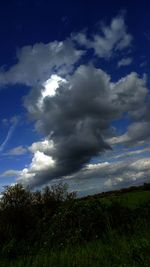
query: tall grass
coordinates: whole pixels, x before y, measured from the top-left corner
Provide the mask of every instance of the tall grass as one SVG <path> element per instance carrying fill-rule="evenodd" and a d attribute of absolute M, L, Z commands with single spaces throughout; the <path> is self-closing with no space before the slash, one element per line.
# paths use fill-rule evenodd
<path fill-rule="evenodd" d="M 146 189 L 123 193 L 113 192 L 103 197 L 99 196 L 94 196 L 81 199 L 74 199 L 74 197 L 68 195 L 66 200 L 61 201 L 62 195 L 61 187 L 55 192 L 54 197 L 48 187 L 43 194 L 37 192 L 34 196 L 32 193 L 24 191 L 21 187 L 9 188 L 5 193 L 5 197 L 1 203 L 0 222 L 0 267 L 89 267 L 150 267 L 150 190 Z M 16 200 L 15 205 L 14 204 L 14 199 Z"/>
<path fill-rule="evenodd" d="M 147 205 L 150 201 L 150 190 L 148 191 L 144 190 L 146 191 L 141 190 L 141 191 L 130 192 L 120 196 L 116 197 L 116 198 L 119 202 L 123 204 L 127 207 L 131 208 L 135 208 L 141 205 Z M 114 197 L 110 198 L 113 199 L 114 199 Z"/>
<path fill-rule="evenodd" d="M 72 247 L 67 247 L 63 249 L 54 251 L 40 251 L 37 255 L 28 257 L 22 257 L 13 262 L 5 261 L 0 262 L 0 267 L 89 267 L 114 267 L 112 266 L 121 267 L 150 267 L 150 259 L 149 255 L 150 249 L 150 231 L 143 232 L 133 236 L 127 237 L 123 235 L 119 235 L 114 231 L 110 231 L 103 240 L 98 240 L 91 242 L 87 243 L 83 245 Z"/>

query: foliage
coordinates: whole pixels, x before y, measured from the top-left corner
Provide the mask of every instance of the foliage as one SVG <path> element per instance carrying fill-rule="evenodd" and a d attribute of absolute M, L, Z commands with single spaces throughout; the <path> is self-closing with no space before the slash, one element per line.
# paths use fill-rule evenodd
<path fill-rule="evenodd" d="M 0 258 L 2 263 L 7 262 L 7 259 L 12 260 L 16 258 L 26 259 L 31 260 L 30 266 L 42 266 L 35 263 L 32 265 L 33 259 L 39 261 L 46 257 L 47 262 L 50 258 L 49 254 L 51 255 L 52 261 L 57 258 L 61 255 L 64 266 L 86 266 L 86 263 L 82 265 L 72 265 L 75 259 L 69 257 L 69 248 L 77 247 L 81 248 L 82 253 L 87 257 L 90 252 L 87 252 L 90 247 L 92 257 L 96 257 L 98 262 L 103 261 L 103 266 L 111 266 L 111 256 L 113 261 L 119 262 L 115 266 L 130 266 L 129 262 L 124 259 L 124 265 L 120 265 L 122 260 L 117 260 L 112 252 L 115 246 L 112 242 L 119 244 L 115 249 L 119 249 L 122 246 L 128 246 L 124 249 L 131 259 L 133 256 L 140 258 L 139 262 L 142 262 L 147 252 L 150 247 L 149 240 L 146 236 L 150 228 L 150 192 L 148 183 L 141 188 L 133 188 L 122 192 L 118 191 L 77 199 L 74 192 L 69 193 L 66 184 L 60 184 L 50 187 L 46 187 L 41 191 L 32 192 L 19 184 L 15 185 L 6 187 L 0 200 Z M 106 265 L 104 258 L 95 254 L 92 248 L 96 243 L 100 251 L 103 251 L 105 257 L 108 253 L 110 258 Z M 78 263 L 80 252 L 75 250 L 74 255 Z M 146 245 L 140 245 L 139 241 L 145 234 L 145 238 L 141 242 Z M 123 247 L 119 257 L 125 257 Z M 24 263 L 15 266 L 29 266 Z M 133 247 L 129 252 L 130 241 Z M 136 237 L 143 233 L 137 241 Z M 140 266 L 137 260 L 137 264 L 131 266 Z M 65 264 L 66 261 L 70 262 L 70 265 Z M 58 263 L 54 265 L 51 266 L 61 266 Z M 92 258 L 91 259 L 91 265 L 87 265 L 92 266 Z M 46 262 L 44 266 L 48 266 Z M 101 266 L 94 264 L 93 266 Z M 34 256 L 39 253 L 39 256 Z"/>
<path fill-rule="evenodd" d="M 60 250 L 40 251 L 37 255 L 31 256 L 23 256 L 14 261 L 2 260 L 0 262 L 0 267 L 40 267 L 42 266 L 47 267 L 51 266 L 60 267 L 83 267 L 87 266 L 92 267 L 97 267 L 101 266 L 106 267 L 142 267 L 150 267 L 150 259 L 149 255 L 150 245 L 150 231 L 145 231 L 138 234 L 127 237 L 123 235 L 118 235 L 118 233 L 110 231 L 107 240 L 96 240 L 79 246 L 79 245 L 72 247 L 68 246 Z"/>

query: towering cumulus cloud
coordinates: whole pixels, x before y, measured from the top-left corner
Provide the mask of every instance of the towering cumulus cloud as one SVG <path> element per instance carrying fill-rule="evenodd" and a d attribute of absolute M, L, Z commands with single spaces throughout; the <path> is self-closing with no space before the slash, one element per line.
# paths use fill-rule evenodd
<path fill-rule="evenodd" d="M 50 87 L 47 83 L 46 87 L 39 90 L 34 88 L 26 100 L 25 104 L 30 114 L 36 121 L 36 128 L 45 135 L 48 139 L 53 141 L 53 146 L 49 151 L 45 152 L 54 159 L 55 164 L 42 174 L 38 173 L 36 179 L 34 176 L 33 183 L 44 183 L 43 178 L 45 182 L 51 179 L 70 174 L 80 169 L 84 164 L 88 163 L 92 156 L 97 155 L 104 150 L 110 148 L 108 144 L 106 144 L 102 137 L 102 133 L 108 128 L 108 123 L 111 118 L 110 111 L 109 113 L 110 100 L 107 93 L 108 83 L 109 77 L 99 70 L 97 70 L 92 67 L 80 66 L 73 75 L 69 77 L 68 81 L 57 78 L 53 76 L 49 81 Z M 55 91 L 55 95 L 53 88 L 56 87 L 56 80 L 58 83 L 58 87 Z M 48 92 L 48 87 L 49 89 L 49 95 Z"/>
<path fill-rule="evenodd" d="M 53 164 L 50 164 L 48 168 L 28 176 L 30 179 L 30 184 L 34 186 L 46 183 L 52 179 L 57 178 L 71 174 L 81 169 L 84 165 L 88 163 L 93 156 L 97 156 L 103 151 L 111 148 L 105 140 L 109 136 L 111 136 L 111 129 L 110 125 L 113 120 L 121 118 L 123 112 L 131 112 L 134 108 L 142 106 L 147 90 L 145 87 L 145 80 L 138 77 L 136 73 L 132 73 L 116 83 L 112 83 L 109 76 L 103 71 L 92 66 L 86 66 L 82 65 L 71 75 L 66 80 L 56 75 L 52 75 L 50 79 L 40 88 L 34 88 L 26 98 L 25 105 L 30 115 L 35 121 L 35 125 L 37 130 L 44 134 L 51 145 L 41 152 L 48 156 L 53 160 Z M 32 167 L 28 172 L 31 171 Z"/>

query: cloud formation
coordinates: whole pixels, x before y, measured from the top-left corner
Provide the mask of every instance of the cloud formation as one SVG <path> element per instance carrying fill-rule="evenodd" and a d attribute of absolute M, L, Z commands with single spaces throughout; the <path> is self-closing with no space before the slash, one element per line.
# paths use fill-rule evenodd
<path fill-rule="evenodd" d="M 20 83 L 32 87 L 31 91 L 24 99 L 24 106 L 28 113 L 29 117 L 35 124 L 35 129 L 45 137 L 45 140 L 35 142 L 26 149 L 33 154 L 31 163 L 27 167 L 20 171 L 16 172 L 19 181 L 32 187 L 37 187 L 48 183 L 53 180 L 72 176 L 77 178 L 76 174 L 81 174 L 81 178 L 94 176 L 100 178 L 111 176 L 106 183 L 106 186 L 117 183 L 122 183 L 127 177 L 127 171 L 125 175 L 127 167 L 127 162 L 120 162 L 112 165 L 108 162 L 95 165 L 89 164 L 93 157 L 100 156 L 103 152 L 108 151 L 117 145 L 123 144 L 127 146 L 131 146 L 135 144 L 143 144 L 144 140 L 149 140 L 150 119 L 149 117 L 150 105 L 146 98 L 148 94 L 148 90 L 146 86 L 146 76 L 141 77 L 134 71 L 114 82 L 108 74 L 99 67 L 97 68 L 90 62 L 88 65 L 80 64 L 81 57 L 87 53 L 92 49 L 97 57 L 108 60 L 115 55 L 130 47 L 133 38 L 127 31 L 123 15 L 119 15 L 111 21 L 109 26 L 102 24 L 98 33 L 90 34 L 86 31 L 71 35 L 71 37 L 61 42 L 55 41 L 47 44 L 39 43 L 32 46 L 26 46 L 20 49 L 17 54 L 17 63 L 8 70 L 0 73 L 0 85 L 13 84 Z M 112 128 L 112 123 L 122 119 L 127 116 L 130 124 L 127 129 L 123 134 L 119 135 L 116 129 Z M 18 155 L 25 152 L 25 148 L 20 146 L 8 152 L 12 155 Z M 123 58 L 118 64 L 118 66 L 123 66 L 131 63 L 131 58 Z M 129 167 L 129 175 L 133 176 L 136 163 L 132 165 L 130 162 Z M 146 172 L 145 168 L 141 173 Z M 8 174 L 12 173 L 12 169 Z M 121 179 L 121 171 L 123 176 Z"/>
<path fill-rule="evenodd" d="M 139 185 L 145 182 L 150 181 L 150 160 L 149 155 L 141 158 L 136 157 L 128 159 L 122 158 L 121 160 L 110 162 L 108 161 L 95 164 L 90 164 L 75 174 L 67 177 L 64 179 L 72 188 L 76 189 L 79 195 L 85 195 L 89 193 L 96 193 L 96 192 L 112 190 L 130 186 L 133 185 Z M 141 152 L 142 154 L 142 149 Z"/>
<path fill-rule="evenodd" d="M 56 41 L 45 44 L 43 43 L 37 43 L 32 46 L 28 45 L 21 48 L 17 53 L 17 63 L 13 66 L 7 71 L 0 72 L 0 85 L 1 89 L 4 85 L 10 84 L 14 84 L 18 83 L 23 84 L 30 86 L 41 84 L 48 79 L 50 73 L 56 73 L 63 75 L 71 72 L 74 65 L 80 58 L 84 53 L 84 51 L 78 50 L 75 48 L 73 43 L 69 39 L 61 42 Z"/>
<path fill-rule="evenodd" d="M 28 168 L 24 168 L 23 170 L 17 172 L 18 180 L 18 181 L 23 183 L 25 185 L 33 187 L 34 184 L 36 186 L 41 185 L 41 184 L 35 181 L 37 173 L 44 173 L 48 170 L 52 168 L 54 168 L 55 164 L 54 159 L 53 161 L 52 157 L 48 156 L 42 152 L 38 151 L 36 151 Z"/>
<path fill-rule="evenodd" d="M 149 157 L 145 158 L 137 159 L 135 160 L 131 159 L 127 161 L 119 161 L 108 168 L 106 172 L 107 177 L 111 177 L 107 179 L 104 184 L 107 187 L 105 188 L 111 189 L 115 187 L 117 188 L 121 188 L 125 186 L 129 186 L 135 184 L 141 184 L 146 181 L 150 181 L 150 159 Z"/>
<path fill-rule="evenodd" d="M 96 56 L 106 59 L 110 58 L 117 53 L 121 51 L 130 47 L 133 38 L 127 31 L 124 19 L 124 16 L 121 14 L 114 18 L 113 18 L 109 26 L 101 23 L 97 32 L 97 33 L 91 35 L 89 39 L 87 36 L 87 32 L 83 32 L 71 34 L 66 40 L 50 42 L 46 44 L 42 43 L 37 43 L 33 45 L 28 45 L 18 49 L 16 57 L 16 63 L 7 70 L 4 69 L 0 71 L 0 89 L 9 84 L 24 84 L 28 86 L 34 86 L 43 84 L 52 74 L 56 74 L 61 76 L 65 76 L 69 74 L 74 70 L 75 64 L 79 62 L 83 55 L 88 54 L 88 49 L 93 49 Z M 127 60 L 126 62 L 120 64 L 127 64 Z"/>
<path fill-rule="evenodd" d="M 106 191 L 116 189 L 133 185 L 139 185 L 145 182 L 150 181 L 150 160 L 149 156 L 150 148 L 143 148 L 133 151 L 126 151 L 120 158 L 120 155 L 114 156 L 112 152 L 110 152 L 110 156 L 108 157 L 108 161 L 102 162 L 95 164 L 88 164 L 74 174 L 63 177 L 61 177 L 61 181 L 67 182 L 71 190 L 76 190 L 80 196 L 93 193 L 97 193 L 101 191 Z M 31 179 L 36 178 L 35 174 L 41 171 L 46 172 L 54 163 L 50 157 L 45 157 L 44 153 L 39 152 L 35 152 L 33 159 L 28 169 L 26 168 L 21 171 L 9 170 L 0 175 L 0 177 L 9 177 L 14 175 L 23 181 L 24 185 L 30 185 Z M 57 183 L 57 178 L 48 183 Z"/>
<path fill-rule="evenodd" d="M 127 33 L 126 25 L 125 24 L 124 17 L 121 13 L 120 15 L 112 19 L 111 24 L 108 26 L 104 25 L 106 24 L 101 24 L 100 30 L 99 33 L 93 34 L 90 35 L 90 38 L 87 37 L 87 32 L 82 32 L 75 34 L 72 35 L 72 39 L 82 46 L 87 48 L 88 49 L 92 48 L 97 56 L 101 58 L 110 59 L 115 53 L 123 50 L 129 47 L 130 47 L 133 38 L 132 38 L 131 34 Z"/>
<path fill-rule="evenodd" d="M 10 177 L 17 176 L 21 173 L 17 170 L 12 169 L 8 170 L 0 174 L 0 177 Z"/>
<path fill-rule="evenodd" d="M 32 171 L 33 179 L 30 174 L 30 184 L 34 186 L 46 183 L 53 179 L 59 178 L 62 176 L 66 176 L 76 172 L 88 164 L 92 157 L 99 155 L 106 150 L 111 149 L 112 142 L 114 134 L 111 129 L 111 122 L 118 119 L 122 118 L 124 113 L 131 113 L 138 108 L 143 106 L 147 92 L 145 77 L 141 78 L 135 73 L 126 76 L 115 83 L 111 81 L 110 76 L 103 71 L 92 66 L 87 66 L 81 65 L 72 75 L 68 76 L 68 80 L 62 80 L 58 77 L 57 89 L 55 83 L 55 94 L 53 88 L 53 84 L 49 78 L 49 93 L 43 97 L 43 92 L 47 89 L 43 87 L 33 88 L 29 95 L 25 98 L 25 106 L 29 113 L 31 118 L 35 121 L 36 130 L 43 134 L 47 137 L 47 144 L 45 147 L 43 142 L 33 144 L 30 149 L 34 154 L 37 151 L 43 152 L 47 156 L 53 159 L 55 164 L 46 169 L 33 173 Z M 31 172 L 31 165 L 28 172 Z"/>
<path fill-rule="evenodd" d="M 125 66 L 127 66 L 131 64 L 133 60 L 131 57 L 129 57 L 121 59 L 118 63 L 118 67 Z"/>
<path fill-rule="evenodd" d="M 22 146 L 18 146 L 18 147 L 13 148 L 6 152 L 5 154 L 7 155 L 16 156 L 25 154 L 27 151 L 27 149 L 26 148 Z"/>
<path fill-rule="evenodd" d="M 150 141 L 150 121 L 145 121 L 141 122 L 135 122 L 129 125 L 127 131 L 122 135 L 115 137 L 110 138 L 108 141 L 110 145 L 122 144 L 126 146 L 131 146 L 144 145 L 145 143 Z"/>

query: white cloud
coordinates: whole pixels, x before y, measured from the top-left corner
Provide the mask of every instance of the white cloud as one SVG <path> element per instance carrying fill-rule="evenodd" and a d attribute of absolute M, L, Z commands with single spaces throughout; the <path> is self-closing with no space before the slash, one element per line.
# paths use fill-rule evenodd
<path fill-rule="evenodd" d="M 128 146 L 131 146 L 144 145 L 145 143 L 150 141 L 150 121 L 142 121 L 140 122 L 135 122 L 129 125 L 127 131 L 123 134 L 119 136 L 113 137 L 107 140 L 110 145 L 115 145 L 120 144 Z"/>
<path fill-rule="evenodd" d="M 140 149 L 133 150 L 127 151 L 126 149 L 122 150 L 122 152 L 116 155 L 111 154 L 113 155 L 110 156 L 114 158 L 113 159 L 125 158 L 130 157 L 138 157 L 142 155 L 142 154 L 149 153 L 150 151 L 150 147 L 143 147 Z"/>
<path fill-rule="evenodd" d="M 110 190 L 129 186 L 138 184 L 142 184 L 144 182 L 150 181 L 150 157 L 144 157 L 140 159 L 136 158 L 130 158 L 130 160 L 124 159 L 118 161 L 110 162 L 104 162 L 96 164 L 90 164 L 85 168 L 73 175 L 66 177 L 67 184 L 74 186 L 74 184 L 79 185 L 75 187 L 77 191 L 83 189 L 85 195 L 90 191 L 91 184 L 93 185 L 92 189 L 92 193 Z"/>
<path fill-rule="evenodd" d="M 124 58 L 119 61 L 118 63 L 118 67 L 125 66 L 127 66 L 131 64 L 133 60 L 131 57 L 127 57 L 129 58 Z"/>
<path fill-rule="evenodd" d="M 0 177 L 8 177 L 13 176 L 17 177 L 17 181 L 22 182 L 25 184 L 26 184 L 39 172 L 44 171 L 50 168 L 55 166 L 55 162 L 53 158 L 50 156 L 46 154 L 49 153 L 53 150 L 54 150 L 54 146 L 53 142 L 45 139 L 45 140 L 33 143 L 31 146 L 25 149 L 21 146 L 15 148 L 9 151 L 7 154 L 12 155 L 19 155 L 28 151 L 29 151 L 34 154 L 33 155 L 31 163 L 25 168 L 21 170 L 8 170 L 1 174 Z"/>
<path fill-rule="evenodd" d="M 5 153 L 6 155 L 10 155 L 14 156 L 21 155 L 25 154 L 27 152 L 27 148 L 26 148 L 22 146 L 17 146 L 19 147 L 16 147 L 10 150 Z"/>
<path fill-rule="evenodd" d="M 109 26 L 101 24 L 99 28 L 99 33 L 95 34 L 91 34 L 91 38 L 88 38 L 86 32 L 82 33 L 72 34 L 72 36 L 62 41 L 56 41 L 50 42 L 46 44 L 42 43 L 36 43 L 33 45 L 28 45 L 21 48 L 17 51 L 17 63 L 9 68 L 8 70 L 2 69 L 0 72 L 0 84 L 1 88 L 8 84 L 18 84 L 16 83 L 24 84 L 28 86 L 37 86 L 42 84 L 49 79 L 50 75 L 56 74 L 60 76 L 66 76 L 71 73 L 74 69 L 75 65 L 88 50 L 92 48 L 97 56 L 103 58 L 108 59 L 112 56 L 117 52 L 121 51 L 127 48 L 131 45 L 132 37 L 127 31 L 123 15 L 120 15 L 114 18 L 113 18 Z M 83 46 L 79 51 L 79 45 L 76 45 L 77 43 Z"/>
<path fill-rule="evenodd" d="M 54 150 L 54 144 L 52 140 L 45 139 L 45 140 L 37 142 L 35 142 L 29 147 L 28 148 L 29 151 L 33 153 L 36 153 L 37 151 L 45 153 L 49 151 L 49 152 L 53 150 Z"/>
<path fill-rule="evenodd" d="M 75 48 L 73 42 L 68 39 L 64 41 L 60 42 L 56 41 L 45 44 L 43 43 L 37 43 L 32 46 L 28 45 L 21 48 L 17 53 L 17 58 L 18 62 L 7 71 L 0 72 L 0 82 L 1 86 L 7 84 L 15 84 L 19 83 L 24 84 L 31 86 L 41 84 L 47 80 L 55 71 L 59 75 L 65 75 L 71 72 L 75 63 L 80 59 L 84 52 Z"/>
<path fill-rule="evenodd" d="M 13 170 L 8 170 L 0 174 L 0 177 L 9 177 L 18 176 L 20 172 L 21 171 L 15 170 L 11 169 Z"/>
<path fill-rule="evenodd" d="M 53 97 L 56 93 L 57 89 L 59 88 L 60 84 L 67 83 L 67 81 L 59 76 L 55 74 L 56 75 L 51 75 L 51 76 L 47 81 L 43 83 L 43 90 L 42 88 L 41 93 L 39 97 L 38 104 L 39 108 L 42 108 L 43 107 L 43 103 L 46 97 Z"/>
<path fill-rule="evenodd" d="M 48 80 L 50 76 L 56 74 L 59 76 L 66 76 L 74 70 L 74 66 L 89 49 L 94 49 L 96 55 L 103 58 L 107 59 L 114 55 L 114 53 L 118 52 L 127 48 L 131 45 L 132 36 L 127 32 L 123 14 L 112 19 L 111 23 L 108 27 L 102 23 L 99 29 L 99 33 L 90 35 L 92 37 L 88 39 L 85 32 L 74 34 L 70 37 L 65 40 L 61 41 L 54 41 L 46 44 L 42 43 L 37 43 L 33 45 L 28 45 L 21 48 L 17 51 L 17 63 L 5 71 L 5 69 L 1 70 L 0 75 L 0 81 L 1 89 L 4 85 L 11 84 L 18 84 L 16 83 L 24 84 L 28 86 L 36 86 L 40 85 L 44 83 Z M 83 46 L 81 51 L 76 44 L 76 42 Z"/>
<path fill-rule="evenodd" d="M 131 162 L 131 166 L 130 164 L 131 168 L 135 169 L 136 171 L 137 169 L 137 173 L 139 170 L 139 172 L 143 170 L 143 171 L 150 170 L 150 158 L 143 158 L 139 159 L 136 161 L 132 163 Z"/>
<path fill-rule="evenodd" d="M 139 110 L 139 108 L 143 107 L 146 95 L 147 95 L 148 90 L 146 87 L 146 77 L 144 74 L 142 78 L 138 77 L 140 76 L 135 72 L 131 72 L 130 74 L 125 76 L 118 80 L 119 81 L 115 83 L 111 83 L 112 91 L 112 96 L 114 103 L 116 100 L 116 104 L 119 110 L 121 110 L 125 112 L 129 112 L 137 110 Z M 131 113 L 130 113 L 131 115 L 133 114 Z"/>
<path fill-rule="evenodd" d="M 109 162 L 101 162 L 103 163 L 92 164 L 88 164 L 86 167 L 86 169 L 90 171 L 93 170 L 107 168 L 105 167 L 109 166 Z"/>
<path fill-rule="evenodd" d="M 129 186 L 133 184 L 142 184 L 143 182 L 150 181 L 150 158 L 145 158 L 147 157 L 144 158 L 131 160 L 129 161 L 119 162 L 114 164 L 114 167 L 110 168 L 108 171 L 108 173 L 110 177 L 109 179 L 105 181 L 104 185 L 109 189 L 111 188 L 112 189 L 116 187 L 120 187 Z M 117 171 L 118 167 L 120 167 L 119 172 Z M 110 173 L 110 169 L 112 172 Z"/>
<path fill-rule="evenodd" d="M 43 172 L 55 166 L 55 162 L 51 156 L 46 155 L 42 152 L 38 151 L 36 151 L 33 156 L 32 161 L 29 166 L 28 166 L 22 170 L 18 172 L 17 177 L 18 175 L 17 181 L 25 184 L 30 185 L 30 180 L 32 180 L 35 176 L 38 173 L 42 171 Z"/>
<path fill-rule="evenodd" d="M 125 24 L 123 15 L 120 15 L 112 19 L 110 26 L 106 26 L 105 24 L 101 25 L 100 32 L 101 33 L 91 35 L 91 39 L 87 37 L 85 32 L 82 32 L 72 35 L 72 39 L 79 43 L 81 45 L 86 47 L 87 49 L 92 48 L 94 49 L 96 55 L 99 57 L 107 59 L 108 59 L 115 54 L 113 53 L 123 50 L 127 48 L 131 45 L 132 37 L 128 32 L 127 34 L 126 26 Z"/>
<path fill-rule="evenodd" d="M 32 162 L 29 167 L 29 172 L 36 172 L 41 170 L 45 170 L 45 169 L 49 168 L 49 167 L 54 165 L 54 161 L 51 157 L 44 154 L 43 152 L 37 151 L 37 153 L 36 151 L 32 160 Z"/>
<path fill-rule="evenodd" d="M 52 75 L 50 79 L 48 79 L 45 83 L 44 81 L 43 87 L 44 85 L 44 90 L 42 92 L 42 97 L 45 98 L 47 96 L 54 96 L 56 94 L 56 90 L 59 86 L 60 81 L 61 82 L 65 82 L 66 80 L 57 75 Z"/>
<path fill-rule="evenodd" d="M 79 195 L 85 195 L 89 193 L 93 193 L 110 190 L 116 189 L 133 185 L 137 185 L 146 182 L 150 181 L 150 158 L 146 156 L 142 158 L 130 158 L 129 160 L 124 158 L 120 160 L 111 162 L 108 161 L 95 164 L 89 164 L 76 173 L 59 179 L 59 181 L 67 182 L 69 186 L 70 190 L 77 190 L 79 193 Z M 54 167 L 55 163 L 51 157 L 47 156 L 42 152 L 34 152 L 34 156 L 30 165 L 26 168 L 21 171 L 9 170 L 0 175 L 2 177 L 17 176 L 17 181 L 21 182 L 25 185 L 29 185 L 31 180 L 36 178 L 36 172 L 46 171 L 50 168 Z M 52 180 L 48 183 L 56 183 L 57 179 Z"/>

